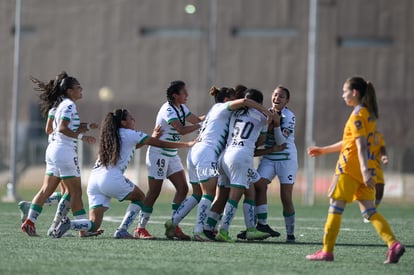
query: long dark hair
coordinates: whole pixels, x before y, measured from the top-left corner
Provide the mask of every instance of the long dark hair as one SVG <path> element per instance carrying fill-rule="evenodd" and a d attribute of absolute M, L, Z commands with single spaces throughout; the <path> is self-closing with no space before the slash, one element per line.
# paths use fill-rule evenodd
<path fill-rule="evenodd" d="M 115 166 L 120 156 L 121 140 L 119 134 L 119 128 L 121 128 L 121 121 L 126 119 L 128 112 L 126 109 L 116 109 L 116 110 L 107 114 L 102 123 L 102 126 L 100 134 L 99 150 L 98 155 L 100 163 L 106 167 L 110 165 Z"/>
<path fill-rule="evenodd" d="M 351 90 L 354 89 L 358 91 L 359 95 L 362 105 L 368 109 L 371 115 L 373 115 L 377 120 L 379 117 L 379 113 L 375 90 L 373 84 L 370 82 L 361 77 L 351 77 L 346 80 L 346 82 Z"/>
<path fill-rule="evenodd" d="M 56 78 L 51 80 L 46 83 L 32 76 L 31 75 L 30 80 L 38 86 L 33 89 L 36 91 L 40 91 L 39 99 L 39 103 L 42 117 L 47 117 L 49 110 L 54 107 L 57 107 L 64 97 L 67 97 L 67 90 L 71 88 L 78 83 L 77 79 L 68 75 L 64 70 L 55 77 Z"/>

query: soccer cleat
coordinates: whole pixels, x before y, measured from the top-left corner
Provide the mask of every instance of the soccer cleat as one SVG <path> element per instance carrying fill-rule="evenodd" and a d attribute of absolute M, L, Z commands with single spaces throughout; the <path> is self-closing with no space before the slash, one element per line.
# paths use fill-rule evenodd
<path fill-rule="evenodd" d="M 229 236 L 229 232 L 225 230 L 221 229 L 220 229 L 215 237 L 215 241 L 216 240 L 220 242 L 225 242 L 232 243 L 235 241 Z"/>
<path fill-rule="evenodd" d="M 194 241 L 207 242 L 211 242 L 212 240 L 203 233 L 205 232 L 200 232 L 202 233 L 194 233 L 192 237 L 193 242 Z"/>
<path fill-rule="evenodd" d="M 156 237 L 150 234 L 146 229 L 147 228 L 139 228 L 137 227 L 134 232 L 134 238 L 139 239 L 152 240 L 156 239 Z"/>
<path fill-rule="evenodd" d="M 270 234 L 271 237 L 279 237 L 280 235 L 280 233 L 272 229 L 268 224 L 264 224 L 258 223 L 256 227 L 257 230 L 263 232 Z"/>
<path fill-rule="evenodd" d="M 248 228 L 246 231 L 246 239 L 251 241 L 252 240 L 263 240 L 268 238 L 269 236 L 270 238 L 270 234 L 265 232 L 260 231 L 253 227 L 252 228 Z"/>
<path fill-rule="evenodd" d="M 370 220 L 369 220 L 365 218 L 363 220 L 364 223 L 370 223 Z"/>
<path fill-rule="evenodd" d="M 52 236 L 52 234 L 55 229 L 57 225 L 55 222 L 52 222 L 52 223 L 47 232 L 47 236 Z"/>
<path fill-rule="evenodd" d="M 89 232 L 91 231 L 79 231 L 79 235 L 81 238 L 94 237 L 98 236 L 104 233 L 104 230 L 100 229 L 96 230 L 98 231 Z M 61 236 L 65 236 L 67 232 L 66 233 Z"/>
<path fill-rule="evenodd" d="M 36 229 L 35 226 L 33 222 L 27 219 L 28 220 L 25 220 L 21 226 L 21 230 L 26 233 L 30 236 L 40 236 L 36 233 Z"/>
<path fill-rule="evenodd" d="M 295 241 L 295 236 L 292 234 L 288 234 L 287 236 L 286 243 L 295 243 L 296 239 Z"/>
<path fill-rule="evenodd" d="M 215 232 L 214 232 L 210 230 L 203 230 L 204 235 L 208 238 L 213 241 L 215 241 L 215 236 L 216 236 Z"/>
<path fill-rule="evenodd" d="M 172 239 L 174 238 L 176 226 L 173 224 L 171 220 L 167 220 L 164 225 L 165 229 L 165 235 L 168 239 Z"/>
<path fill-rule="evenodd" d="M 52 233 L 52 237 L 55 238 L 60 238 L 70 229 L 71 225 L 70 219 L 67 217 L 63 217 L 61 221 L 56 227 Z"/>
<path fill-rule="evenodd" d="M 175 226 L 174 233 L 173 231 L 174 235 L 173 236 L 178 239 L 181 240 L 191 240 L 191 237 L 185 234 L 179 226 Z"/>
<path fill-rule="evenodd" d="M 315 253 L 310 255 L 305 256 L 307 257 L 305 258 L 310 261 L 332 261 L 334 260 L 334 256 L 333 253 L 328 252 L 324 252 L 321 250 L 320 250 Z"/>
<path fill-rule="evenodd" d="M 404 254 L 405 250 L 405 246 L 400 243 L 399 241 L 395 241 L 388 250 L 386 255 L 386 259 L 384 262 L 384 264 L 397 263 L 402 255 Z"/>
<path fill-rule="evenodd" d="M 114 234 L 114 238 L 117 239 L 132 239 L 134 238 L 133 235 L 132 235 L 125 229 L 117 229 Z"/>
<path fill-rule="evenodd" d="M 237 235 L 237 238 L 240 239 L 241 239 L 245 240 L 246 238 L 246 230 L 242 230 L 244 231 L 240 231 Z"/>
<path fill-rule="evenodd" d="M 21 217 L 22 224 L 27 218 L 28 214 L 30 208 L 31 202 L 25 201 L 20 201 L 18 204 L 19 209 Z"/>

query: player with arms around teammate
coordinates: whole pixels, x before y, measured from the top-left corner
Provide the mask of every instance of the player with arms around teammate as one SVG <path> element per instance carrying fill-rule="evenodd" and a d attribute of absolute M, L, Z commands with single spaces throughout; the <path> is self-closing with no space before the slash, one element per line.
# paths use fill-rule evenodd
<path fill-rule="evenodd" d="M 152 239 L 156 238 L 145 229 L 153 210 L 153 206 L 160 193 L 164 179 L 168 178 L 172 183 L 176 189 L 172 204 L 172 211 L 171 220 L 175 212 L 186 197 L 188 190 L 187 180 L 181 160 L 177 153 L 177 148 L 161 148 L 150 146 L 147 151 L 146 162 L 148 170 L 149 188 L 145 197 L 138 219 L 138 225 L 134 233 L 134 236 L 141 239 Z M 202 119 L 191 113 L 186 105 L 188 94 L 185 83 L 179 80 L 171 82 L 166 92 L 167 96 L 167 102 L 162 105 L 157 115 L 156 121 L 156 125 L 161 125 L 160 131 L 162 132 L 160 139 L 168 141 L 177 142 L 181 140 L 181 136 L 199 130 Z M 185 240 L 190 240 L 190 236 L 184 234 L 179 226 L 175 226 L 174 231 L 173 238 Z M 186 206 L 192 209 L 199 201 L 194 200 Z M 185 125 L 188 121 L 191 125 Z"/>
<path fill-rule="evenodd" d="M 125 109 L 117 109 L 107 114 L 102 123 L 100 137 L 98 158 L 89 178 L 87 191 L 90 211 L 89 216 L 96 228 L 100 228 L 105 211 L 109 209 L 111 198 L 115 198 L 121 201 L 127 200 L 131 201 L 127 209 L 121 224 L 114 234 L 114 238 L 125 239 L 131 239 L 134 237 L 126 231 L 134 221 L 141 208 L 145 194 L 135 185 L 130 180 L 124 176 L 124 172 L 133 156 L 135 149 L 143 145 L 149 145 L 167 148 L 173 148 L 190 147 L 194 142 L 171 142 L 159 140 L 139 131 L 135 130 L 135 120 L 131 114 Z M 76 230 L 77 228 L 70 221 L 65 221 L 60 228 L 59 234 L 62 234 L 70 228 Z"/>
<path fill-rule="evenodd" d="M 71 208 L 75 219 L 79 221 L 82 231 L 94 231 L 93 224 L 86 219 L 86 213 L 83 207 L 80 173 L 78 165 L 77 144 L 80 140 L 91 144 L 95 142 L 95 137 L 83 135 L 88 129 L 87 124 L 81 125 L 75 102 L 82 98 L 82 88 L 79 82 L 76 78 L 69 76 L 64 72 L 49 86 L 46 92 L 50 95 L 47 100 L 61 101 L 57 107 L 53 124 L 53 130 L 52 137 L 46 151 L 46 171 L 44 181 L 40 190 L 33 199 L 27 218 L 21 227 L 22 231 L 27 233 L 30 236 L 37 236 L 35 225 L 38 217 L 42 211 L 42 207 L 46 200 L 55 190 L 60 181 L 61 181 L 67 191 L 59 203 L 57 212 L 52 227 L 57 225 Z"/>
<path fill-rule="evenodd" d="M 256 195 L 256 213 L 258 222 L 256 228 L 261 231 L 269 233 L 272 236 L 279 236 L 279 233 L 270 228 L 267 223 L 268 208 L 267 201 L 267 187 L 277 175 L 280 185 L 280 196 L 283 208 L 283 214 L 287 236 L 286 241 L 290 243 L 295 241 L 294 231 L 295 225 L 295 211 L 293 201 L 293 188 L 298 168 L 297 153 L 294 137 L 295 125 L 296 123 L 294 114 L 287 106 L 290 99 L 290 91 L 286 88 L 282 86 L 277 86 L 272 95 L 272 104 L 271 111 L 280 114 L 280 121 L 275 122 L 270 125 L 265 144 L 265 148 L 272 148 L 275 144 L 280 145 L 285 144 L 285 149 L 277 152 L 272 152 L 264 155 L 261 160 L 257 170 L 261 177 L 259 181 L 255 183 Z"/>
<path fill-rule="evenodd" d="M 363 217 L 369 220 L 379 235 L 388 247 L 385 264 L 397 263 L 405 251 L 405 247 L 396 239 L 387 221 L 377 210 L 374 203 L 375 195 L 375 166 L 370 144 L 372 144 L 376 128 L 376 120 L 378 116 L 378 109 L 375 92 L 373 85 L 360 77 L 353 77 L 346 80 L 344 84 L 342 97 L 347 105 L 354 108 L 345 126 L 342 140 L 332 145 L 320 147 L 316 146 L 308 148 L 308 155 L 317 156 L 329 153 L 339 152 L 339 159 L 336 166 L 335 175 L 329 191 L 330 205 L 327 219 L 325 225 L 322 250 L 305 257 L 312 261 L 334 261 L 333 251 L 336 239 L 340 229 L 342 214 L 347 203 L 357 200 Z"/>
<path fill-rule="evenodd" d="M 265 139 L 269 120 L 273 119 L 273 115 L 265 108 L 262 109 L 266 116 L 261 112 L 253 108 L 245 108 L 233 112 L 230 120 L 228 140 L 221 162 L 221 166 L 230 183 L 230 190 L 228 199 L 224 209 L 224 213 L 219 230 L 215 238 L 217 241 L 230 242 L 234 242 L 229 234 L 229 228 L 237 210 L 238 203 L 242 195 L 246 194 L 245 202 L 243 208 L 247 207 L 249 210 L 243 213 L 251 213 L 245 219 L 247 231 L 246 238 L 251 240 L 269 236 L 268 234 L 256 230 L 254 224 L 254 191 L 252 175 L 258 174 L 253 167 L 254 150 L 258 146 L 262 145 Z M 246 98 L 254 100 L 261 105 L 263 101 L 263 96 L 260 91 L 253 89 L 246 90 Z M 253 189 L 253 193 L 247 191 Z"/>

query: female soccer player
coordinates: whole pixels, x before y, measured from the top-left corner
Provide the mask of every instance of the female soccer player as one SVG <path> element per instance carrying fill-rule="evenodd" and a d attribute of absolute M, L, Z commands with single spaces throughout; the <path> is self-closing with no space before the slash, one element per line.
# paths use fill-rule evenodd
<path fill-rule="evenodd" d="M 59 203 L 57 212 L 54 221 L 55 227 L 71 208 L 74 216 L 75 220 L 86 220 L 86 213 L 83 207 L 80 173 L 78 165 L 77 148 L 77 142 L 82 140 L 88 143 L 95 143 L 95 137 L 83 135 L 88 129 L 87 124 L 81 124 L 75 103 L 78 100 L 82 98 L 82 88 L 76 78 L 69 76 L 63 71 L 55 80 L 50 80 L 47 85 L 38 80 L 39 88 L 43 92 L 40 96 L 42 112 L 45 105 L 49 106 L 53 105 L 57 106 L 55 116 L 53 123 L 53 131 L 51 139 L 46 151 L 46 171 L 44 181 L 40 190 L 33 198 L 27 218 L 21 226 L 22 231 L 27 233 L 30 236 L 38 236 L 36 232 L 35 225 L 36 221 L 42 210 L 43 205 L 47 199 L 55 190 L 61 180 L 67 192 L 63 196 Z M 89 226 L 84 230 L 94 230 Z"/>
<path fill-rule="evenodd" d="M 375 195 L 375 166 L 371 147 L 376 129 L 376 120 L 378 116 L 378 109 L 375 91 L 373 85 L 360 77 L 353 77 L 346 80 L 344 84 L 342 97 L 347 105 L 354 108 L 345 126 L 342 140 L 332 145 L 320 147 L 316 146 L 308 148 L 308 153 L 311 157 L 339 151 L 339 159 L 336 166 L 335 175 L 329 191 L 330 205 L 325 227 L 322 250 L 305 257 L 312 261 L 334 261 L 333 249 L 340 229 L 342 214 L 347 203 L 357 200 L 363 217 L 369 220 L 388 248 L 384 264 L 397 263 L 405 251 L 405 247 L 396 239 L 387 221 L 377 210 L 374 203 Z"/>
<path fill-rule="evenodd" d="M 164 179 L 168 178 L 172 183 L 176 189 L 172 204 L 172 217 L 185 198 L 188 192 L 188 186 L 183 166 L 180 158 L 177 154 L 177 149 L 159 148 L 150 145 L 147 151 L 146 162 L 148 169 L 149 188 L 145 197 L 138 219 L 138 225 L 134 233 L 134 236 L 141 239 L 155 239 L 145 228 L 153 210 L 153 206 L 160 193 Z M 167 89 L 167 102 L 163 104 L 157 115 L 156 121 L 156 125 L 161 125 L 161 140 L 166 140 L 175 142 L 180 141 L 182 135 L 188 134 L 201 128 L 199 124 L 204 118 L 198 117 L 190 112 L 186 105 L 188 94 L 184 81 L 173 81 Z M 190 240 L 190 236 L 184 234 L 179 226 L 174 227 L 173 236 L 166 236 L 184 240 Z M 192 209 L 198 202 L 197 198 L 187 201 L 186 207 Z M 167 221 L 165 225 L 167 234 L 171 226 L 171 222 Z M 190 121 L 191 125 L 185 123 Z"/>
<path fill-rule="evenodd" d="M 266 118 L 267 115 L 269 121 L 274 117 L 269 111 L 264 108 L 262 110 L 266 115 L 257 110 L 253 108 L 245 108 L 234 112 L 231 117 L 227 142 L 227 146 L 224 152 L 221 162 L 221 166 L 230 183 L 230 188 L 229 197 L 225 206 L 220 228 L 215 238 L 217 241 L 230 242 L 234 242 L 229 235 L 229 228 L 237 209 L 238 202 L 243 194 L 247 194 L 243 207 L 248 207 L 250 215 L 245 218 L 246 227 L 247 229 L 246 238 L 250 240 L 268 236 L 268 234 L 256 230 L 254 226 L 254 188 L 250 183 L 255 181 L 251 177 L 256 174 L 253 165 L 254 152 L 255 148 L 263 143 L 267 132 L 268 122 Z M 263 101 L 263 96 L 260 91 L 253 89 L 246 90 L 246 97 L 255 101 L 261 105 Z M 246 191 L 253 188 L 253 195 Z"/>
<path fill-rule="evenodd" d="M 131 114 L 125 109 L 118 109 L 113 112 L 108 113 L 102 122 L 100 138 L 98 158 L 89 178 L 87 191 L 90 211 L 89 216 L 95 227 L 100 229 L 105 211 L 109 209 L 111 198 L 115 198 L 121 201 L 127 200 L 131 201 L 126 212 L 121 224 L 114 234 L 115 238 L 125 239 L 130 239 L 134 237 L 127 231 L 129 227 L 134 221 L 141 208 L 144 197 L 142 190 L 132 183 L 129 179 L 124 176 L 124 172 L 133 156 L 135 149 L 143 145 L 150 145 L 165 148 L 173 148 L 190 147 L 195 142 L 172 142 L 159 140 L 135 129 L 135 120 Z M 77 228 L 74 224 L 67 221 L 65 225 L 60 225 L 58 234 L 62 234 L 70 228 L 76 230 Z"/>
<path fill-rule="evenodd" d="M 269 233 L 272 236 L 280 236 L 279 232 L 275 231 L 268 226 L 267 221 L 268 210 L 267 201 L 267 187 L 277 175 L 280 183 L 280 196 L 283 208 L 283 214 L 287 235 L 286 242 L 295 242 L 294 230 L 295 226 L 295 211 L 293 203 L 293 188 L 298 168 L 296 144 L 294 140 L 295 120 L 295 115 L 287 106 L 290 99 L 290 93 L 288 89 L 282 86 L 277 86 L 272 95 L 272 111 L 280 115 L 281 121 L 269 126 L 270 131 L 265 142 L 265 148 L 272 148 L 275 144 L 278 145 L 286 144 L 285 149 L 277 152 L 272 152 L 263 156 L 257 170 L 261 177 L 259 181 L 255 183 L 256 195 L 256 213 L 258 222 L 256 228 L 261 231 Z"/>

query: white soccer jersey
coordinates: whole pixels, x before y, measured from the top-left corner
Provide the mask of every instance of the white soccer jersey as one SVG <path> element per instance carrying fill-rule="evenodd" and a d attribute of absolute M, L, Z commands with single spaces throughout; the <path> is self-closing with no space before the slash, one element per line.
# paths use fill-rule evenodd
<path fill-rule="evenodd" d="M 253 157 L 256 146 L 256 142 L 260 134 L 265 134 L 267 131 L 267 120 L 263 113 L 257 110 L 249 107 L 247 113 L 243 113 L 243 110 L 235 111 L 232 115 L 230 120 L 229 129 L 226 152 L 234 150 L 240 150 L 245 152 L 246 156 L 250 156 Z"/>
<path fill-rule="evenodd" d="M 136 148 L 135 148 L 137 144 L 141 144 L 149 137 L 147 134 L 140 131 L 123 128 L 119 128 L 120 143 L 121 145 L 119 158 L 115 166 L 106 168 L 104 166 L 100 166 L 98 159 L 97 164 L 94 168 L 100 167 L 109 170 L 113 168 L 120 170 L 123 174 L 126 169 L 128 165 L 134 154 Z"/>
<path fill-rule="evenodd" d="M 249 108 L 247 113 L 243 113 L 243 110 L 233 112 L 230 121 L 229 134 L 227 144 L 221 164 L 223 171 L 230 181 L 231 185 L 243 187 L 247 189 L 250 183 L 253 182 L 252 175 L 257 174 L 253 167 L 254 150 L 256 146 L 256 142 L 260 134 L 265 134 L 267 130 L 267 122 L 266 118 L 262 113 L 255 109 Z"/>
<path fill-rule="evenodd" d="M 161 125 L 162 136 L 158 139 L 168 141 L 177 142 L 181 140 L 181 136 L 170 124 L 172 121 L 177 120 L 184 122 L 185 120 L 191 113 L 187 107 L 183 103 L 179 108 L 172 106 L 169 102 L 165 102 L 162 106 L 158 112 L 155 125 Z M 161 148 L 151 146 L 147 149 L 151 152 L 156 152 L 168 157 L 173 157 L 177 155 L 177 149 Z"/>
<path fill-rule="evenodd" d="M 277 152 L 273 152 L 263 157 L 274 161 L 293 160 L 297 160 L 297 151 L 294 138 L 295 116 L 293 112 L 286 107 L 283 107 L 281 114 L 281 130 L 285 138 L 286 148 L 282 151 Z M 273 132 L 269 132 L 266 139 L 265 144 L 265 148 L 273 147 L 274 143 L 275 144 Z"/>
<path fill-rule="evenodd" d="M 200 131 L 199 138 L 199 143 L 201 143 L 213 147 L 216 154 L 218 158 L 225 146 L 228 133 L 229 123 L 232 112 L 229 108 L 229 103 L 217 103 L 213 105 L 208 113 Z"/>
<path fill-rule="evenodd" d="M 62 120 L 70 121 L 69 122 L 68 126 L 72 131 L 76 131 L 80 125 L 80 119 L 76 107 L 75 103 L 69 98 L 65 98 L 58 106 L 56 109 L 55 116 L 53 124 L 53 128 L 54 130 L 52 134 L 53 135 L 52 139 L 52 143 L 57 145 L 70 146 L 77 150 L 77 142 L 78 142 L 77 138 L 72 138 L 67 136 L 63 134 L 58 131 L 58 126 Z"/>
<path fill-rule="evenodd" d="M 48 112 L 48 113 L 47 119 L 51 119 L 54 120 L 57 107 L 56 109 L 56 107 L 52 107 Z M 48 143 L 52 142 L 53 137 L 53 133 L 52 133 L 48 135 Z"/>

